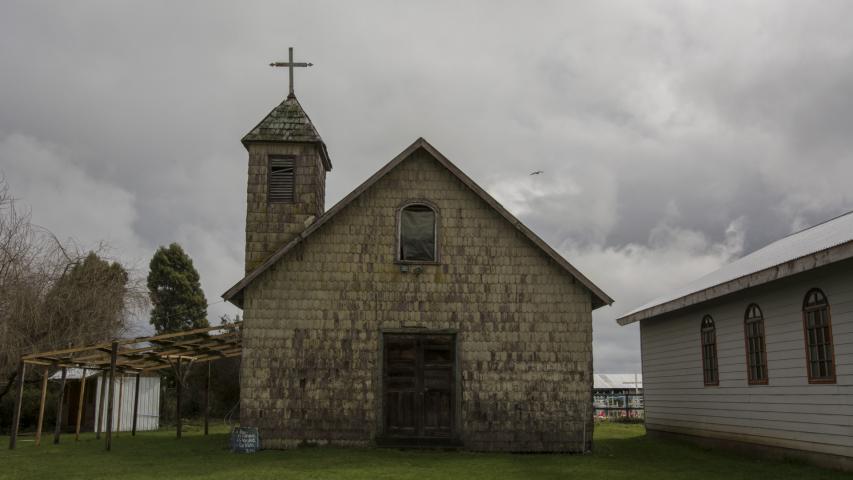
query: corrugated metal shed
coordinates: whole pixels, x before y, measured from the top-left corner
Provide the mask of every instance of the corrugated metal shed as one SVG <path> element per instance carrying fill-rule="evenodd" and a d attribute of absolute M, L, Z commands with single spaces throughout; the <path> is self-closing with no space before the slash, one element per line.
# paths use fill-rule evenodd
<path fill-rule="evenodd" d="M 628 389 L 643 388 L 642 379 L 642 374 L 594 374 L 594 389 Z"/>
<path fill-rule="evenodd" d="M 160 387 L 160 376 L 141 376 L 140 380 L 137 431 L 153 431 L 159 429 Z M 129 431 L 132 429 L 135 376 L 118 376 L 115 380 L 114 397 L 113 425 L 115 426 L 114 431 Z M 98 396 L 96 402 L 96 412 L 100 395 L 101 382 L 99 378 L 98 389 Z M 102 431 L 106 431 L 106 418 L 103 419 Z M 103 416 L 107 416 L 105 407 Z"/>
<path fill-rule="evenodd" d="M 677 301 L 691 295 L 696 295 L 715 287 L 785 264 L 789 262 L 853 242 L 853 212 L 849 212 L 807 229 L 789 235 L 724 266 L 717 270 L 631 311 L 617 320 L 623 325 L 642 319 L 644 314 L 650 310 Z M 734 285 L 722 292 L 726 294 L 764 282 L 747 282 L 738 285 Z M 662 309 L 646 317 L 675 310 L 688 305 L 687 303 Z M 811 268 L 825 264 L 827 262 L 813 262 Z M 800 269 L 792 269 L 792 273 L 798 273 Z M 706 295 L 708 299 L 720 295 Z"/>
<path fill-rule="evenodd" d="M 152 431 L 159 429 L 160 387 L 160 377 L 156 375 L 142 375 L 140 379 L 137 431 Z M 132 428 L 135 381 L 135 375 L 123 376 L 119 375 L 115 378 L 113 419 L 114 431 L 130 431 Z M 98 411 L 102 381 L 101 372 L 94 370 L 86 370 L 86 378 L 89 379 L 97 375 L 97 385 L 94 397 L 94 412 Z M 84 369 L 77 368 L 68 368 L 66 374 L 66 381 L 80 380 Z M 61 372 L 56 372 L 49 378 L 58 382 L 61 378 Z M 102 423 L 102 431 L 106 431 L 106 417 Z M 106 407 L 103 414 L 106 416 Z"/>

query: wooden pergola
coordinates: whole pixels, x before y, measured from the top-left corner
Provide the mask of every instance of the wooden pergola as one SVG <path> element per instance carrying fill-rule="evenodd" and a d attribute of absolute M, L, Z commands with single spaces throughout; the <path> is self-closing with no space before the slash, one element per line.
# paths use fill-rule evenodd
<path fill-rule="evenodd" d="M 36 445 L 40 445 L 44 414 L 49 372 L 52 367 L 61 371 L 61 387 L 57 405 L 56 424 L 54 434 L 54 443 L 59 443 L 66 376 L 68 367 L 83 369 L 75 433 L 75 438 L 79 440 L 86 371 L 101 371 L 102 380 L 96 432 L 96 438 L 100 438 L 104 411 L 105 384 L 109 386 L 109 397 L 107 401 L 106 450 L 110 451 L 112 445 L 114 394 L 116 374 L 136 376 L 133 406 L 132 436 L 136 434 L 137 414 L 139 395 L 139 378 L 141 374 L 168 368 L 175 369 L 177 377 L 177 437 L 181 439 L 182 425 L 180 413 L 183 377 L 183 367 L 198 362 L 207 362 L 204 404 L 204 434 L 208 433 L 210 362 L 219 359 L 240 356 L 242 348 L 240 322 L 218 326 L 153 336 L 115 340 L 111 342 L 29 354 L 21 356 L 9 448 L 14 449 L 17 443 L 26 369 L 43 367 L 39 413 L 35 440 Z"/>

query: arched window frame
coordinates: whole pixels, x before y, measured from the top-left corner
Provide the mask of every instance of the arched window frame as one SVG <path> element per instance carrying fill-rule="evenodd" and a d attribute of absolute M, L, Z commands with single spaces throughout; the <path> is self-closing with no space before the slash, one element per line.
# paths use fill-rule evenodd
<path fill-rule="evenodd" d="M 756 303 L 752 303 L 747 306 L 744 315 L 744 333 L 747 376 L 749 385 L 766 385 L 769 381 L 769 377 L 767 361 L 765 323 L 762 310 Z"/>
<path fill-rule="evenodd" d="M 713 318 L 709 315 L 705 315 L 702 319 L 700 326 L 700 339 L 702 358 L 702 366 L 704 386 L 715 386 L 719 385 L 719 372 L 717 351 L 716 327 Z"/>
<path fill-rule="evenodd" d="M 435 204 L 428 200 L 424 199 L 408 199 L 397 207 L 396 214 L 395 252 L 394 254 L 395 262 L 401 264 L 418 264 L 422 265 L 439 264 L 440 260 L 441 247 L 440 243 L 441 219 L 441 214 L 440 210 Z M 402 259 L 401 250 L 401 238 L 402 232 L 401 217 L 403 210 L 412 206 L 423 206 L 431 209 L 435 214 L 434 239 L 435 251 L 433 260 L 406 260 Z"/>
<path fill-rule="evenodd" d="M 835 351 L 832 331 L 830 305 L 828 298 L 820 288 L 812 288 L 806 294 L 803 301 L 802 317 L 803 321 L 805 355 L 808 379 L 810 384 L 836 384 L 836 365 L 834 355 Z M 819 350 L 822 345 L 824 349 L 824 361 L 827 372 L 821 376 L 819 370 L 816 376 L 813 366 L 817 366 L 820 371 L 821 367 L 821 360 L 813 361 L 810 337 L 810 330 L 814 330 L 815 336 L 819 335 L 817 329 L 810 329 L 809 324 L 810 315 L 819 314 L 823 312 L 825 319 L 825 326 L 819 328 L 826 329 L 819 332 L 826 342 L 816 346 Z M 815 302 L 810 301 L 814 296 Z"/>

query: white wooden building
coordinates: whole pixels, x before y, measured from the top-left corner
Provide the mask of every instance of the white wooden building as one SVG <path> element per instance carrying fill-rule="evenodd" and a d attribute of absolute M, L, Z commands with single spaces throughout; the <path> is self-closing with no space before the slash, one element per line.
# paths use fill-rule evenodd
<path fill-rule="evenodd" d="M 643 417 L 643 396 L 642 375 L 637 373 L 609 374 L 595 373 L 593 377 L 593 406 L 595 416 L 600 419 L 623 419 L 627 418 L 638 419 Z"/>
<path fill-rule="evenodd" d="M 618 319 L 621 325 L 640 322 L 646 425 L 649 434 L 666 434 L 717 446 L 734 447 L 771 455 L 799 457 L 831 467 L 853 470 L 853 211 L 774 242 Z"/>
<path fill-rule="evenodd" d="M 139 393 L 139 401 L 137 413 L 137 431 L 151 431 L 159 429 L 160 389 L 160 377 L 156 375 L 140 376 Z M 101 396 L 102 385 L 108 388 L 104 393 L 105 405 L 102 420 L 102 431 L 106 431 L 106 397 L 109 393 L 109 382 L 104 382 L 100 371 L 86 370 L 86 382 L 81 423 L 81 431 L 95 431 Z M 118 375 L 115 380 L 113 421 L 114 431 L 130 431 L 132 427 L 135 380 L 133 375 L 124 376 Z M 68 431 L 73 431 L 76 425 L 82 374 L 84 370 L 77 368 L 67 368 L 63 406 L 63 428 Z M 62 377 L 59 371 L 51 376 L 51 380 L 59 382 Z"/>

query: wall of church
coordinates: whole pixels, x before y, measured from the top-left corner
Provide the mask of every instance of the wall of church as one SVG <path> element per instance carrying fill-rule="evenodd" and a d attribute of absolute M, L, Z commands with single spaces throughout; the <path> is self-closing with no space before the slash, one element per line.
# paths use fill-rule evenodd
<path fill-rule="evenodd" d="M 319 145 L 307 143 L 251 143 L 249 149 L 246 236 L 246 272 L 253 270 L 277 250 L 306 228 L 305 222 L 313 216 L 317 217 L 324 212 L 325 186 L 325 170 L 322 164 Z M 295 155 L 294 203 L 267 203 L 269 155 Z"/>
<path fill-rule="evenodd" d="M 259 427 L 264 448 L 288 448 L 303 442 L 342 445 L 370 445 L 381 432 L 380 338 L 382 329 L 413 327 L 456 330 L 458 338 L 458 361 L 461 386 L 459 436 L 467 449 L 495 451 L 559 451 L 578 452 L 591 445 L 592 331 L 590 293 L 427 153 L 419 149 L 251 284 L 245 292 L 241 397 L 241 424 Z M 440 208 L 440 265 L 424 265 L 422 274 L 404 273 L 395 262 L 396 208 L 411 198 L 428 199 Z"/>

